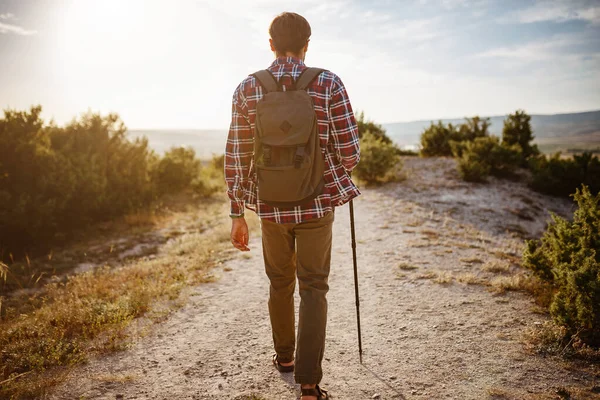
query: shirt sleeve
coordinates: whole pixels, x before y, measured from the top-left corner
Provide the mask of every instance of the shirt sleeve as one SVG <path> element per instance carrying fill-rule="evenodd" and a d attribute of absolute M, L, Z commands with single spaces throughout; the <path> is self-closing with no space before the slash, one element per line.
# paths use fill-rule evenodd
<path fill-rule="evenodd" d="M 346 171 L 351 172 L 359 162 L 360 158 L 360 154 L 358 128 L 349 98 L 346 90 L 341 80 L 336 76 L 333 82 L 331 99 L 329 106 L 330 123 L 332 134 L 332 138 L 337 156 Z"/>
<path fill-rule="evenodd" d="M 253 151 L 254 140 L 251 127 L 248 116 L 248 105 L 243 91 L 244 85 L 243 81 L 234 92 L 232 103 L 232 115 L 225 152 L 225 160 L 224 173 L 227 186 L 227 194 L 230 200 L 231 207 L 230 212 L 230 216 L 240 216 L 244 214 L 245 196 L 246 189 L 248 185 L 249 172 Z"/>

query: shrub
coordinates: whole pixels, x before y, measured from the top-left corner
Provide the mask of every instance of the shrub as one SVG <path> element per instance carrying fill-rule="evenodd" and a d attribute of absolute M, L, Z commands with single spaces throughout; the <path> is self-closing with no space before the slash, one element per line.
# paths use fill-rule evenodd
<path fill-rule="evenodd" d="M 460 136 L 456 128 L 451 124 L 444 126 L 440 120 L 437 124 L 432 123 L 421 135 L 420 139 L 421 147 L 420 154 L 425 157 L 436 156 L 452 156 L 452 149 L 450 145 L 450 141 L 460 141 Z"/>
<path fill-rule="evenodd" d="M 202 194 L 213 193 L 216 189 L 211 166 L 200 178 L 198 174 L 200 163 L 191 149 L 173 149 L 161 159 L 150 149 L 146 138 L 128 140 L 126 127 L 116 114 L 105 116 L 87 113 L 63 127 L 45 124 L 41 117 L 41 106 L 36 106 L 27 111 L 6 110 L 0 121 L 0 260 L 12 254 L 17 258 L 30 250 L 35 243 L 40 251 L 40 243 L 49 246 L 76 229 L 93 222 L 109 219 L 146 206 L 162 191 L 175 190 L 190 186 L 193 180 L 207 178 L 206 182 L 196 183 L 195 188 Z M 223 161 L 216 157 L 212 164 L 219 165 Z"/>
<path fill-rule="evenodd" d="M 196 194 L 205 197 L 207 197 L 222 190 L 225 191 L 226 189 L 224 177 L 224 155 L 213 155 L 212 159 L 200 169 L 198 176 L 191 182 L 191 188 Z"/>
<path fill-rule="evenodd" d="M 367 183 L 379 183 L 395 179 L 398 171 L 401 167 L 401 160 L 396 146 L 390 143 L 386 143 L 383 139 L 369 132 L 365 132 L 360 140 L 361 154 L 361 159 L 355 170 L 358 177 Z"/>
<path fill-rule="evenodd" d="M 597 156 L 594 156 L 590 153 L 584 153 L 580 155 L 574 155 L 573 158 L 562 158 L 560 153 L 556 153 L 550 157 L 543 155 L 536 156 L 529 159 L 529 167 L 532 173 L 532 177 L 530 185 L 534 190 L 557 196 L 568 196 L 574 192 L 581 184 L 585 184 L 593 194 L 600 192 L 600 161 Z"/>
<path fill-rule="evenodd" d="M 600 194 L 593 196 L 587 187 L 583 186 L 581 190 L 577 189 L 573 196 L 578 205 L 571 222 L 553 214 L 551 222 L 541 239 L 528 241 L 523 257 L 523 265 L 544 281 L 551 285 L 554 290 L 550 306 L 550 313 L 557 324 L 566 328 L 567 335 L 576 337 L 588 345 L 596 347 L 600 346 Z"/>
<path fill-rule="evenodd" d="M 383 143 L 388 144 L 394 144 L 387 134 L 385 129 L 381 125 L 369 120 L 365 120 L 364 112 L 360 112 L 356 117 L 357 126 L 358 128 L 359 138 L 362 138 L 364 134 L 368 132 L 376 138 L 380 139 Z"/>
<path fill-rule="evenodd" d="M 482 137 L 486 137 L 490 135 L 488 130 L 490 125 L 489 118 L 481 118 L 477 116 L 470 118 L 465 118 L 465 122 L 459 126 L 458 131 L 459 135 L 457 140 L 464 141 L 472 141 L 476 139 Z"/>
<path fill-rule="evenodd" d="M 461 176 L 465 181 L 479 182 L 483 182 L 489 174 L 497 176 L 506 176 L 511 174 L 514 170 L 520 159 L 520 155 L 519 148 L 515 146 L 508 148 L 501 145 L 498 138 L 493 136 L 487 137 L 479 137 L 472 141 L 467 141 L 459 143 L 453 143 L 453 149 L 458 159 L 458 169 Z"/>
<path fill-rule="evenodd" d="M 531 144 L 534 138 L 530 122 L 531 117 L 522 110 L 518 110 L 513 114 L 509 114 L 508 116 L 504 121 L 502 136 L 502 144 L 508 146 L 518 145 L 521 149 L 522 163 L 524 166 L 525 161 L 531 156 L 539 155 L 539 151 L 536 145 Z"/>
<path fill-rule="evenodd" d="M 156 173 L 156 180 L 160 193 L 169 192 L 176 192 L 190 186 L 193 180 L 198 177 L 200 169 L 200 161 L 195 156 L 195 151 L 191 148 L 177 147 L 173 147 L 165 153 L 163 157 L 158 163 Z"/>
<path fill-rule="evenodd" d="M 489 136 L 488 128 L 490 127 L 489 119 L 476 116 L 472 118 L 466 118 L 464 123 L 456 127 L 450 123 L 444 126 L 440 120 L 437 124 L 432 123 L 421 135 L 421 155 L 426 157 L 431 156 L 451 156 L 460 157 L 464 148 L 462 143 L 472 141 L 477 138 Z"/>

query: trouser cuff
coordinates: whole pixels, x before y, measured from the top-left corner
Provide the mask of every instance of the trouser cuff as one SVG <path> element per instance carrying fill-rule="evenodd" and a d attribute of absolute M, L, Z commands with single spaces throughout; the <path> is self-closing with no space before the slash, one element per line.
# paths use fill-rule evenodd
<path fill-rule="evenodd" d="M 319 384 L 322 378 L 322 374 L 320 375 L 295 375 L 295 382 L 299 384 Z"/>

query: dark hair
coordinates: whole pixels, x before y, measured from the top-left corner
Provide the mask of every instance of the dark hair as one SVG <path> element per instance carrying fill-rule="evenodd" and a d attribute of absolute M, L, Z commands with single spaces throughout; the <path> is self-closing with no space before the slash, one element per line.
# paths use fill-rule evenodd
<path fill-rule="evenodd" d="M 269 29 L 269 33 L 278 54 L 285 54 L 286 52 L 299 53 L 304 46 L 311 35 L 311 28 L 307 20 L 299 14 L 291 12 L 283 12 L 272 20 Z"/>

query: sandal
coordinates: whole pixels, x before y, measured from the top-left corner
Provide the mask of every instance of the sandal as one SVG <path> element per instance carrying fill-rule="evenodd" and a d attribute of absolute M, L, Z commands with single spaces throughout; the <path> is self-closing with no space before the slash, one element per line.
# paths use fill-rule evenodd
<path fill-rule="evenodd" d="M 278 358 L 277 354 L 274 354 L 272 360 L 273 364 L 279 372 L 284 373 L 294 372 L 294 365 L 286 366 L 282 365 L 278 360 Z"/>
<path fill-rule="evenodd" d="M 329 396 L 327 391 L 320 388 L 317 384 L 315 388 L 305 389 L 301 389 L 301 397 L 304 396 L 314 396 L 319 400 L 324 400 L 331 399 L 331 397 Z"/>

